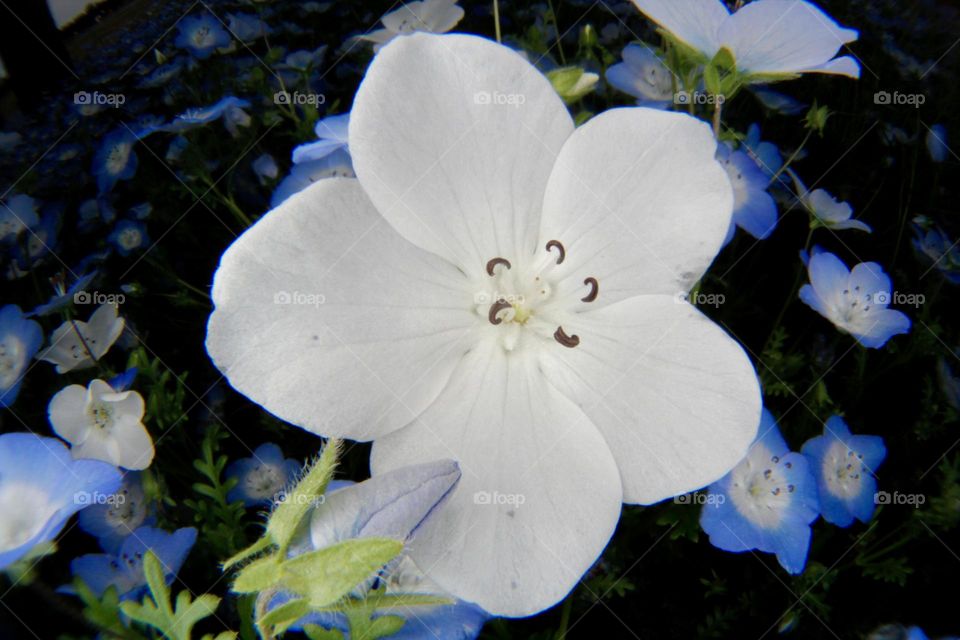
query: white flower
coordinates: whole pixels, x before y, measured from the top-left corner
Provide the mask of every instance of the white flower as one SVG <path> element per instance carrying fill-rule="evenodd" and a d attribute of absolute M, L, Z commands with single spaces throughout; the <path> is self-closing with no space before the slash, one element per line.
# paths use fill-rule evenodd
<path fill-rule="evenodd" d="M 610 109 L 578 129 L 547 79 L 515 52 L 475 36 L 418 34 L 396 40 L 376 55 L 353 103 L 349 138 L 358 178 L 318 181 L 264 217 L 227 250 L 215 278 L 206 349 L 233 386 L 281 418 L 319 434 L 375 441 L 371 463 L 375 476 L 411 464 L 454 457 L 464 472 L 456 493 L 419 530 L 409 554 L 443 589 L 498 615 L 521 616 L 545 609 L 564 597 L 602 552 L 619 519 L 622 501 L 649 504 L 708 484 L 727 473 L 746 453 L 760 420 L 760 396 L 755 372 L 740 346 L 692 306 L 674 299 L 700 279 L 721 246 L 731 219 L 733 196 L 708 125 L 687 115 L 640 108 Z"/>
<path fill-rule="evenodd" d="M 711 59 L 724 47 L 733 54 L 739 72 L 750 75 L 788 75 L 804 73 L 827 73 L 859 78 L 860 66 L 851 56 L 834 57 L 842 46 L 857 39 L 858 31 L 841 27 L 830 17 L 813 4 L 804 0 L 757 0 L 747 3 L 731 15 L 722 0 L 632 0 L 639 10 L 678 40 Z"/>
<path fill-rule="evenodd" d="M 93 313 L 88 322 L 77 320 L 67 320 L 51 336 L 50 346 L 38 356 L 41 360 L 55 364 L 57 372 L 61 374 L 77 369 L 87 368 L 103 357 L 121 334 L 125 326 L 124 319 L 118 316 L 116 304 L 103 304 Z"/>
<path fill-rule="evenodd" d="M 448 32 L 462 20 L 465 11 L 453 0 L 417 0 L 406 4 L 395 10 L 384 15 L 381 20 L 384 28 L 359 36 L 359 39 L 374 43 L 374 51 L 378 52 L 383 46 L 397 36 L 418 32 L 425 32 L 438 34 Z"/>
<path fill-rule="evenodd" d="M 92 381 L 87 389 L 80 385 L 69 385 L 53 396 L 48 409 L 48 416 L 55 433 L 72 445 L 71 453 L 75 459 L 93 459 L 102 460 L 127 469 L 140 470 L 147 468 L 151 464 L 154 454 L 154 446 L 151 438 L 141 421 L 144 414 L 144 400 L 136 391 L 116 392 L 107 382 L 98 379 Z"/>

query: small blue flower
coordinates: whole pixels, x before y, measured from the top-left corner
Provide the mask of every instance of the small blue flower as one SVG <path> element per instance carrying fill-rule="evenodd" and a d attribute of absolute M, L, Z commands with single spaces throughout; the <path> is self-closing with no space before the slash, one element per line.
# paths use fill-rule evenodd
<path fill-rule="evenodd" d="M 117 393 L 120 393 L 129 389 L 130 389 L 138 373 L 138 370 L 135 366 L 126 371 L 115 376 L 108 381 L 109 386 Z"/>
<path fill-rule="evenodd" d="M 43 330 L 37 322 L 25 318 L 18 305 L 9 304 L 0 309 L 0 407 L 9 407 L 14 403 L 18 395 L 26 370 L 43 341 Z"/>
<path fill-rule="evenodd" d="M 21 269 L 28 271 L 42 258 L 57 247 L 58 235 L 62 225 L 63 215 L 63 205 L 52 205 L 47 207 L 41 217 L 40 222 L 29 229 L 24 242 L 14 247 L 13 253 Z"/>
<path fill-rule="evenodd" d="M 77 525 L 84 531 L 98 539 L 102 549 L 108 553 L 115 554 L 119 552 L 125 539 L 141 526 L 152 524 L 154 520 L 145 497 L 140 472 L 127 472 L 118 491 L 104 500 L 99 501 L 80 512 Z"/>
<path fill-rule="evenodd" d="M 734 199 L 734 211 L 727 237 L 725 242 L 730 242 L 737 225 L 756 239 L 768 238 L 776 226 L 778 218 L 776 203 L 773 198 L 767 191 L 769 180 L 767 176 L 748 154 L 743 151 L 733 149 L 725 143 L 718 145 L 716 157 L 726 171 L 733 187 Z"/>
<path fill-rule="evenodd" d="M 37 202 L 29 196 L 22 194 L 11 195 L 6 201 L 0 201 L 0 244 L 15 244 L 21 233 L 27 229 L 35 226 L 39 223 L 38 206 Z"/>
<path fill-rule="evenodd" d="M 138 139 L 127 127 L 121 127 L 109 133 L 104 139 L 95 153 L 93 162 L 92 173 L 96 177 L 98 188 L 101 194 L 111 191 L 119 180 L 130 180 L 136 173 L 138 165 L 138 158 L 133 148 Z"/>
<path fill-rule="evenodd" d="M 55 293 L 46 303 L 40 305 L 30 312 L 29 316 L 45 316 L 59 311 L 74 302 L 75 295 L 86 290 L 99 273 L 92 271 L 91 273 L 78 277 L 69 288 L 65 287 L 64 278 L 59 276 L 51 279 Z"/>
<path fill-rule="evenodd" d="M 840 330 L 850 334 L 862 345 L 869 348 L 881 348 L 892 336 L 909 332 L 912 322 L 903 312 L 887 309 L 893 295 L 890 279 L 879 264 L 873 262 L 857 264 L 851 272 L 833 253 L 823 252 L 810 257 L 808 267 L 810 282 L 799 289 L 799 296 L 802 301 L 831 322 Z"/>
<path fill-rule="evenodd" d="M 120 255 L 125 257 L 129 255 L 133 252 L 148 245 L 150 241 L 145 226 L 142 222 L 131 220 L 122 220 L 116 226 L 108 238 L 108 241 L 115 245 Z"/>
<path fill-rule="evenodd" d="M 279 446 L 272 443 L 264 443 L 253 452 L 251 457 L 235 461 L 226 469 L 226 478 L 238 478 L 238 483 L 228 494 L 228 501 L 241 501 L 247 506 L 265 505 L 275 499 L 292 481 L 301 469 L 301 463 L 292 459 L 285 459 Z"/>
<path fill-rule="evenodd" d="M 216 18 L 208 14 L 200 16 L 191 16 L 182 20 L 179 26 L 179 32 L 175 42 L 176 46 L 187 50 L 198 59 L 206 59 L 217 49 L 229 46 L 231 42 L 230 35 Z"/>
<path fill-rule="evenodd" d="M 941 124 L 936 124 L 928 129 L 925 144 L 932 161 L 936 163 L 941 163 L 946 161 L 949 157 L 950 151 L 947 141 L 948 140 L 946 128 Z"/>
<path fill-rule="evenodd" d="M 235 137 L 237 126 L 249 126 L 251 117 L 242 109 L 250 107 L 250 101 L 232 96 L 227 96 L 210 106 L 189 109 L 176 117 L 171 124 L 164 126 L 162 130 L 173 133 L 178 133 L 206 125 L 223 118 L 225 125 Z"/>
<path fill-rule="evenodd" d="M 251 42 L 270 34 L 269 26 L 261 20 L 252 15 L 245 14 L 227 13 L 228 30 L 238 39 L 243 42 Z"/>
<path fill-rule="evenodd" d="M 960 247 L 938 226 L 924 216 L 919 216 L 913 220 L 914 238 L 912 242 L 914 248 L 924 262 L 936 268 L 944 278 L 953 284 L 960 284 Z"/>
<path fill-rule="evenodd" d="M 348 150 L 348 132 L 350 113 L 327 117 L 317 122 L 314 129 L 319 140 L 297 146 L 293 151 L 292 160 L 296 164 L 323 159 L 334 152 L 340 149 Z"/>
<path fill-rule="evenodd" d="M 41 437 L 30 433 L 7 433 L 0 436 L 0 569 L 10 566 L 39 544 L 53 540 L 72 515 L 92 502 L 91 496 L 111 495 L 120 486 L 121 474 L 114 466 L 95 460 L 74 460 L 65 445 L 58 439 Z"/>
<path fill-rule="evenodd" d="M 779 172 L 783 164 L 783 160 L 780 151 L 773 143 L 761 140 L 761 131 L 758 124 L 754 123 L 749 126 L 745 139 L 742 143 L 742 147 L 770 179 Z"/>
<path fill-rule="evenodd" d="M 882 437 L 869 435 L 852 435 L 842 417 L 832 416 L 825 424 L 823 435 L 808 440 L 801 449 L 817 479 L 820 503 L 820 513 L 826 521 L 841 527 L 849 527 L 856 518 L 865 523 L 871 519 L 875 506 L 875 496 L 877 485 L 873 473 L 885 458 L 886 452 Z"/>
<path fill-rule="evenodd" d="M 648 45 L 632 43 L 626 46 L 621 53 L 623 61 L 608 68 L 605 75 L 608 83 L 615 88 L 636 98 L 638 105 L 656 108 L 665 108 L 674 101 L 674 76 L 663 62 Z"/>
<path fill-rule="evenodd" d="M 252 164 L 252 168 L 262 186 L 271 181 L 276 180 L 279 175 L 279 168 L 273 156 L 265 153 L 258 157 Z"/>
<path fill-rule="evenodd" d="M 754 549 L 775 554 L 782 567 L 791 574 L 801 574 L 805 565 L 811 537 L 811 523 L 817 518 L 819 510 L 816 480 L 809 470 L 807 460 L 799 453 L 791 452 L 779 432 L 775 419 L 769 411 L 764 410 L 757 438 L 745 458 L 726 476 L 709 487 L 707 500 L 699 522 L 713 545 L 726 551 L 741 552 Z"/>
<path fill-rule="evenodd" d="M 354 178 L 355 176 L 349 154 L 345 149 L 339 149 L 319 160 L 305 161 L 294 165 L 289 175 L 281 181 L 273 193 L 271 201 L 271 208 L 275 208 L 289 197 L 305 189 L 318 180 L 335 177 Z"/>
<path fill-rule="evenodd" d="M 852 218 L 853 210 L 849 203 L 839 201 L 824 189 L 815 189 L 811 193 L 794 170 L 786 169 L 792 178 L 800 200 L 811 215 L 811 228 L 824 227 L 836 230 L 857 229 L 871 234 L 872 228 L 861 221 Z"/>
<path fill-rule="evenodd" d="M 116 554 L 87 554 L 74 559 L 71 563 L 72 576 L 79 577 L 99 598 L 111 586 L 115 587 L 121 600 L 138 600 L 146 593 L 147 587 L 143 567 L 143 558 L 147 551 L 153 551 L 164 569 L 167 585 L 171 584 L 196 540 L 197 530 L 191 527 L 179 529 L 172 533 L 146 526 L 137 529 L 125 538 Z M 69 585 L 59 589 L 67 593 L 74 592 Z"/>
<path fill-rule="evenodd" d="M 799 101 L 787 95 L 765 87 L 761 86 L 754 86 L 750 89 L 754 95 L 763 106 L 768 109 L 786 115 L 799 115 L 809 108 L 807 104 Z"/>
<path fill-rule="evenodd" d="M 149 217 L 153 210 L 152 204 L 148 202 L 144 202 L 131 208 L 129 211 L 129 215 L 132 219 L 139 220 L 143 220 Z"/>

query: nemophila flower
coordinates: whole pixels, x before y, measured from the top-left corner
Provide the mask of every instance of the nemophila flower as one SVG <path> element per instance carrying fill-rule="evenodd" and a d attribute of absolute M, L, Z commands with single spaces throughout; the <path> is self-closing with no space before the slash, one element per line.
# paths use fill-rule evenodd
<path fill-rule="evenodd" d="M 615 88 L 636 98 L 638 105 L 664 108 L 674 100 L 675 82 L 673 75 L 656 53 L 648 45 L 632 43 L 626 46 L 622 52 L 623 61 L 608 68 L 605 75 L 607 82 Z"/>
<path fill-rule="evenodd" d="M 148 246 L 150 242 L 145 225 L 141 222 L 134 220 L 121 220 L 108 237 L 108 241 L 114 245 L 121 256 L 128 256 L 133 252 Z"/>
<path fill-rule="evenodd" d="M 853 212 L 851 205 L 846 202 L 841 202 L 823 189 L 816 189 L 811 192 L 793 170 L 787 169 L 793 180 L 799 198 L 812 217 L 811 222 L 811 228 L 826 227 L 835 230 L 857 229 L 868 233 L 872 232 L 871 227 L 861 221 L 852 218 Z"/>
<path fill-rule="evenodd" d="M 98 598 L 110 587 L 115 587 L 121 600 L 139 600 L 146 593 L 147 585 L 142 561 L 148 551 L 153 551 L 164 570 L 167 585 L 171 584 L 194 544 L 197 536 L 197 530 L 191 527 L 181 528 L 171 533 L 144 525 L 124 539 L 116 554 L 88 554 L 75 558 L 71 563 L 71 572 L 73 576 L 81 579 Z M 60 588 L 62 592 L 73 593 L 73 588 L 68 586 Z"/>
<path fill-rule="evenodd" d="M 252 164 L 252 168 L 261 184 L 265 185 L 271 181 L 276 180 L 279 175 L 279 168 L 274 158 L 269 154 L 265 153 L 258 157 Z"/>
<path fill-rule="evenodd" d="M 165 86 L 182 73 L 184 66 L 182 59 L 178 59 L 158 67 L 140 82 L 140 87 L 145 88 L 155 88 Z"/>
<path fill-rule="evenodd" d="M 733 188 L 734 198 L 733 216 L 729 226 L 725 242 L 729 242 L 738 226 L 755 238 L 766 239 L 775 229 L 778 219 L 777 204 L 767 190 L 769 178 L 752 158 L 745 151 L 735 150 L 725 143 L 720 143 L 717 149 L 717 158 L 725 170 Z"/>
<path fill-rule="evenodd" d="M 310 161 L 320 160 L 340 149 L 348 151 L 348 132 L 350 113 L 326 117 L 316 123 L 315 130 L 318 140 L 300 145 L 295 148 L 292 156 L 293 162 L 297 164 Z"/>
<path fill-rule="evenodd" d="M 46 303 L 40 305 L 27 315 L 41 317 L 58 312 L 73 303 L 77 295 L 86 291 L 98 274 L 94 271 L 75 279 L 68 289 L 65 284 L 65 279 L 62 274 L 50 279 L 55 293 Z"/>
<path fill-rule="evenodd" d="M 73 460 L 61 441 L 28 433 L 8 433 L 0 435 L 0 569 L 6 568 L 27 554 L 37 545 L 53 540 L 72 515 L 89 504 L 92 496 L 110 495 L 120 486 L 121 474 L 111 465 L 96 460 Z"/>
<path fill-rule="evenodd" d="M 743 456 L 754 436 L 760 410 L 757 376 L 740 346 L 692 306 L 676 299 L 698 281 L 723 244 L 734 199 L 709 126 L 688 115 L 640 107 L 602 112 L 578 130 L 550 82 L 514 51 L 475 36 L 415 34 L 394 40 L 374 58 L 352 106 L 349 139 L 358 180 L 323 179 L 267 214 L 225 252 L 216 276 L 206 346 L 211 357 L 233 386 L 281 418 L 319 434 L 374 441 L 371 464 L 375 476 L 411 464 L 454 456 L 465 471 L 458 491 L 422 528 L 410 548 L 411 557 L 440 587 L 497 615 L 527 616 L 563 598 L 601 553 L 617 523 L 623 502 L 648 504 L 703 486 L 722 476 Z M 475 495 L 507 496 L 485 505 Z M 502 105 L 499 96 L 525 96 Z"/>
<path fill-rule="evenodd" d="M 134 367 L 127 370 L 111 378 L 108 382 L 109 386 L 115 391 L 119 393 L 128 390 L 132 385 L 138 373 L 138 369 Z"/>
<path fill-rule="evenodd" d="M 226 470 L 226 478 L 237 478 L 237 484 L 228 494 L 228 501 L 241 501 L 247 506 L 270 504 L 291 482 L 299 472 L 302 466 L 296 459 L 285 459 L 280 447 L 272 443 L 265 443 L 252 452 L 252 457 L 234 461 Z"/>
<path fill-rule="evenodd" d="M 701 512 L 700 523 L 713 545 L 726 551 L 737 552 L 756 550 L 775 554 L 782 567 L 791 574 L 799 574 L 804 570 L 811 537 L 811 523 L 818 517 L 817 483 L 803 455 L 790 451 L 769 411 L 764 410 L 757 439 L 744 459 L 725 477 L 708 488 L 708 499 Z"/>
<path fill-rule="evenodd" d="M 948 236 L 944 230 L 924 216 L 919 216 L 913 220 L 913 229 L 915 236 L 911 243 L 923 262 L 928 264 L 937 269 L 946 280 L 953 284 L 960 284 L 960 247 Z"/>
<path fill-rule="evenodd" d="M 118 316 L 117 307 L 111 304 L 103 304 L 93 313 L 88 321 L 68 320 L 55 330 L 50 339 L 50 344 L 37 358 L 56 365 L 57 373 L 63 373 L 92 366 L 104 356 L 124 330 L 124 319 Z"/>
<path fill-rule="evenodd" d="M 249 14 L 227 13 L 227 27 L 230 33 L 242 42 L 252 42 L 269 34 L 270 32 L 268 25 L 257 17 Z"/>
<path fill-rule="evenodd" d="M 936 124 L 929 128 L 925 140 L 925 144 L 932 161 L 938 163 L 945 162 L 948 158 L 950 153 L 950 149 L 947 143 L 947 132 L 945 127 L 941 124 Z"/>
<path fill-rule="evenodd" d="M 231 42 L 230 35 L 223 27 L 219 20 L 210 14 L 206 14 L 199 16 L 192 16 L 185 18 L 180 22 L 178 35 L 174 42 L 175 46 L 187 50 L 196 58 L 202 60 L 213 54 L 216 49 L 229 46 Z"/>
<path fill-rule="evenodd" d="M 731 14 L 722 0 L 632 0 L 635 6 L 676 40 L 700 53 L 707 61 L 724 48 L 733 54 L 738 72 L 756 77 L 755 81 L 763 82 L 778 76 L 792 76 L 804 73 L 827 73 L 859 78 L 860 66 L 851 56 L 834 57 L 843 46 L 858 39 L 858 31 L 842 27 L 815 5 L 804 0 L 755 0 L 744 5 Z"/>
<path fill-rule="evenodd" d="M 103 380 L 95 379 L 86 387 L 79 385 L 69 385 L 57 393 L 52 399 L 48 408 L 48 416 L 54 432 L 72 445 L 71 452 L 75 458 L 89 458 L 107 461 L 124 469 L 139 470 L 147 468 L 152 462 L 154 454 L 153 442 L 146 428 L 142 423 L 145 407 L 143 398 L 135 391 L 117 391 Z"/>
<path fill-rule="evenodd" d="M 415 539 L 424 522 L 435 517 L 460 481 L 461 473 L 456 463 L 448 460 L 439 461 L 401 468 L 356 484 L 344 482 L 336 489 L 331 489 L 310 516 L 309 539 L 295 545 L 299 552 L 321 549 L 346 540 L 369 537 L 388 537 L 408 543 Z M 489 615 L 478 606 L 453 598 L 427 577 L 409 555 L 403 554 L 385 568 L 372 580 L 361 586 L 351 595 L 359 599 L 372 589 L 383 588 L 388 595 L 414 594 L 438 596 L 454 600 L 453 604 L 411 607 L 393 613 L 405 614 L 406 621 L 400 632 L 386 637 L 392 640 L 411 640 L 427 637 L 445 639 L 469 640 L 477 636 Z M 308 623 L 349 633 L 349 624 L 344 614 L 311 614 L 298 621 L 294 628 L 301 628 Z M 274 606 L 288 597 L 282 595 L 273 601 Z"/>
<path fill-rule="evenodd" d="M 761 140 L 761 132 L 758 124 L 753 123 L 749 127 L 746 135 L 742 142 L 742 148 L 756 163 L 767 176 L 771 177 L 779 172 L 783 164 L 783 159 L 777 146 L 770 142 Z"/>
<path fill-rule="evenodd" d="M 308 71 L 321 62 L 326 54 L 327 46 L 322 46 L 314 50 L 297 50 L 286 55 L 283 63 L 276 65 L 278 69 L 290 69 L 303 72 Z"/>
<path fill-rule="evenodd" d="M 890 280 L 880 265 L 874 262 L 860 263 L 850 271 L 843 262 L 832 253 L 824 252 L 810 256 L 808 267 L 810 283 L 802 286 L 798 294 L 801 300 L 835 325 L 838 329 L 851 335 L 862 345 L 869 348 L 881 348 L 892 336 L 909 332 L 912 323 L 904 313 L 887 308 L 891 301 L 893 293 Z"/>
<path fill-rule="evenodd" d="M 825 424 L 823 435 L 810 439 L 802 446 L 801 451 L 808 460 L 819 489 L 820 513 L 826 521 L 841 527 L 849 527 L 855 519 L 865 523 L 871 519 L 875 506 L 875 496 L 877 485 L 874 475 L 877 468 L 885 458 L 886 451 L 882 437 L 869 435 L 853 435 L 841 416 L 832 416 Z"/>
<path fill-rule="evenodd" d="M 0 202 L 0 243 L 16 243 L 21 233 L 39 224 L 38 205 L 36 200 L 29 196 L 22 194 L 15 194 Z"/>
<path fill-rule="evenodd" d="M 239 133 L 238 127 L 248 127 L 251 122 L 250 116 L 243 109 L 250 107 L 250 101 L 232 96 L 228 96 L 223 98 L 216 103 L 207 107 L 189 109 L 176 117 L 171 124 L 167 125 L 164 130 L 169 132 L 178 133 L 206 125 L 222 118 L 225 126 L 235 138 Z"/>
<path fill-rule="evenodd" d="M 417 0 L 403 4 L 400 8 L 383 15 L 381 20 L 383 28 L 358 36 L 362 40 L 374 43 L 374 52 L 378 52 L 383 46 L 399 35 L 406 35 L 418 32 L 441 34 L 451 30 L 464 18 L 464 10 L 458 5 L 456 0 Z"/>
<path fill-rule="evenodd" d="M 808 109 L 809 105 L 782 93 L 775 91 L 764 86 L 754 86 L 750 90 L 760 103 L 767 109 L 785 115 L 799 115 L 803 113 Z"/>
<path fill-rule="evenodd" d="M 94 155 L 92 172 L 96 179 L 100 193 L 105 193 L 111 191 L 119 180 L 130 180 L 136 173 L 138 165 L 138 158 L 132 147 L 138 142 L 133 132 L 125 127 L 121 127 L 109 133 L 101 143 Z"/>
<path fill-rule="evenodd" d="M 136 472 L 129 472 L 124 475 L 121 485 L 114 494 L 102 497 L 80 512 L 77 525 L 84 531 L 97 538 L 103 550 L 109 553 L 118 553 L 125 539 L 141 526 L 152 524 L 154 519 L 150 511 L 143 488 L 140 474 Z"/>
<path fill-rule="evenodd" d="M 27 319 L 17 305 L 10 304 L 0 308 L 0 407 L 9 407 L 15 402 L 28 367 L 43 341 L 43 330 L 37 322 Z"/>
<path fill-rule="evenodd" d="M 275 208 L 291 196 L 307 188 L 317 181 L 329 178 L 354 178 L 355 174 L 349 153 L 344 149 L 339 149 L 318 160 L 309 160 L 296 164 L 292 167 L 289 175 L 284 178 L 276 188 L 271 198 L 271 207 Z"/>
<path fill-rule="evenodd" d="M 13 247 L 13 254 L 22 269 L 28 271 L 57 245 L 59 232 L 62 226 L 63 214 L 63 206 L 51 206 L 43 213 L 38 223 L 30 227 L 23 240 Z"/>

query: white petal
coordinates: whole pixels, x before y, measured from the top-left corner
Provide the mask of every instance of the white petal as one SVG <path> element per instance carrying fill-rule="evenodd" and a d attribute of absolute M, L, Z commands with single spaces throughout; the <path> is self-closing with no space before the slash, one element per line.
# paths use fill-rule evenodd
<path fill-rule="evenodd" d="M 648 504 L 708 485 L 724 475 L 744 457 L 757 431 L 762 406 L 756 373 L 742 348 L 720 328 L 686 302 L 666 296 L 642 296 L 572 317 L 564 329 L 580 337 L 580 345 L 572 349 L 555 348 L 542 353 L 543 369 L 557 388 L 576 401 L 603 433 L 619 465 L 626 503 Z"/>
<path fill-rule="evenodd" d="M 122 333 L 125 325 L 124 319 L 118 316 L 117 306 L 110 304 L 103 304 L 93 313 L 86 325 L 86 330 L 82 332 L 86 342 L 95 359 L 101 359 Z"/>
<path fill-rule="evenodd" d="M 505 355 L 499 344 L 489 340 L 468 354 L 439 398 L 415 423 L 375 442 L 370 462 L 375 475 L 416 462 L 452 457 L 459 462 L 462 473 L 460 484 L 445 506 L 423 524 L 409 547 L 411 556 L 423 571 L 444 589 L 497 615 L 526 616 L 546 608 L 563 598 L 602 552 L 620 516 L 621 490 L 614 458 L 596 429 L 577 407 L 548 385 L 530 353 Z"/>
<path fill-rule="evenodd" d="M 514 51 L 477 36 L 415 34 L 394 40 L 375 57 L 357 94 L 351 114 L 349 138 L 356 173 L 375 206 L 404 237 L 420 247 L 444 257 L 469 272 L 480 272 L 490 258 L 532 252 L 544 188 L 558 151 L 573 129 L 570 115 L 546 78 Z"/>
<path fill-rule="evenodd" d="M 566 260 L 556 270 L 556 277 L 597 277 L 601 289 L 597 304 L 606 304 L 641 293 L 673 294 L 687 290 L 701 277 L 721 247 L 730 224 L 734 197 L 726 172 L 715 159 L 716 142 L 707 124 L 687 115 L 643 108 L 623 108 L 606 111 L 579 128 L 564 146 L 548 183 L 540 235 L 540 248 L 549 240 L 559 240 L 566 248 Z"/>
<path fill-rule="evenodd" d="M 861 74 L 861 68 L 859 63 L 853 58 L 849 56 L 843 56 L 834 59 L 822 65 L 801 70 L 803 72 L 831 74 L 848 76 L 855 79 L 859 79 Z"/>
<path fill-rule="evenodd" d="M 241 236 L 223 255 L 213 286 L 214 312 L 208 324 L 207 350 L 233 387 L 281 418 L 319 434 L 366 441 L 407 423 L 432 401 L 467 348 L 463 343 L 478 320 L 465 278 L 452 265 L 406 242 L 378 215 L 357 181 L 333 178 L 319 182 L 284 202 Z"/>
<path fill-rule="evenodd" d="M 720 48 L 718 33 L 721 26 L 728 17 L 729 13 L 721 0 L 632 0 L 638 9 L 661 27 L 686 44 L 712 58 Z"/>
<path fill-rule="evenodd" d="M 116 459 L 113 463 L 126 469 L 137 470 L 147 469 L 152 462 L 155 453 L 153 441 L 145 427 L 142 423 L 135 421 L 124 421 L 114 427 L 112 437 L 115 443 Z"/>
<path fill-rule="evenodd" d="M 80 444 L 86 438 L 90 425 L 86 412 L 87 389 L 80 385 L 71 385 L 66 387 L 53 396 L 48 407 L 48 417 L 55 433 L 71 444 Z"/>
<path fill-rule="evenodd" d="M 720 33 L 721 42 L 733 52 L 739 71 L 781 73 L 798 72 L 823 66 L 830 61 L 844 44 L 857 39 L 857 31 L 842 28 L 829 16 L 812 4 L 803 0 L 758 0 L 747 4 L 734 14 L 722 27 Z"/>

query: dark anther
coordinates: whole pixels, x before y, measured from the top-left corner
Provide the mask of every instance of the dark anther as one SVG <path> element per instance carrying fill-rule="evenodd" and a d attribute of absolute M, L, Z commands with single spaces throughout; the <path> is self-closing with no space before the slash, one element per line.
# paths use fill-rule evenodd
<path fill-rule="evenodd" d="M 558 257 L 555 264 L 562 264 L 565 258 L 565 249 L 563 245 L 557 240 L 549 240 L 546 245 L 546 249 L 548 252 L 555 248 L 558 250 Z"/>
<path fill-rule="evenodd" d="M 557 328 L 554 334 L 555 340 L 562 345 L 569 348 L 573 348 L 579 345 L 580 341 L 579 337 L 576 335 L 568 336 L 562 327 Z"/>
<path fill-rule="evenodd" d="M 491 306 L 488 314 L 488 318 L 492 325 L 502 324 L 502 320 L 498 317 L 497 317 L 500 312 L 510 308 L 512 305 L 501 298 Z"/>
<path fill-rule="evenodd" d="M 503 265 L 507 269 L 511 269 L 511 263 L 507 260 L 501 257 L 497 257 L 488 261 L 486 266 L 486 270 L 489 276 L 493 276 L 495 267 L 499 265 Z"/>
<path fill-rule="evenodd" d="M 591 292 L 585 297 L 581 299 L 582 302 L 589 303 L 594 301 L 597 299 L 599 292 L 599 285 L 597 279 L 593 277 L 589 277 L 584 280 L 584 285 L 589 285 L 591 288 Z"/>

